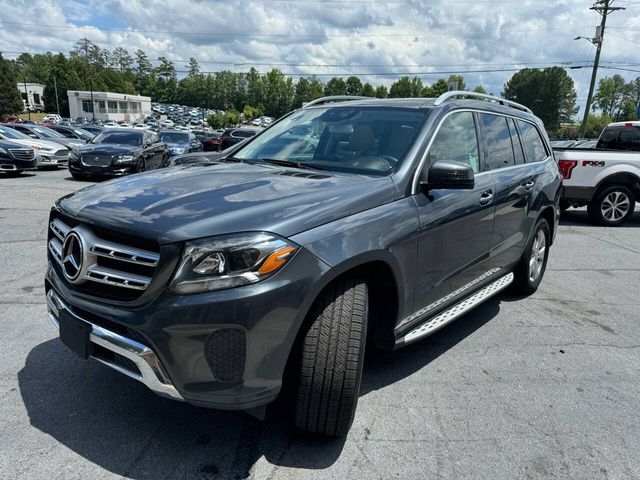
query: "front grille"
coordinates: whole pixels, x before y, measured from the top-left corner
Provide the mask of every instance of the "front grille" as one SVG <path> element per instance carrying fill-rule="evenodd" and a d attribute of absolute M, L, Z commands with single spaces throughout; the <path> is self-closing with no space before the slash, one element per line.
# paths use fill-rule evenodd
<path fill-rule="evenodd" d="M 109 230 L 82 224 L 54 211 L 50 218 L 48 242 L 48 249 L 53 266 L 70 288 L 89 295 L 116 301 L 132 301 L 139 297 L 149 286 L 157 268 L 160 256 L 157 244 L 145 239 L 136 239 L 128 235 L 125 242 L 116 242 L 112 238 L 123 238 L 120 234 L 115 233 L 108 235 Z M 65 254 L 64 249 L 65 240 L 72 230 L 80 237 L 82 245 L 82 255 L 78 278 L 72 281 L 65 275 L 65 268 L 68 274 L 69 265 L 64 263 Z M 148 248 L 142 248 L 138 245 L 144 245 Z"/>
<path fill-rule="evenodd" d="M 82 155 L 81 158 L 82 163 L 87 166 L 110 166 L 112 161 L 112 157 L 105 155 Z"/>
<path fill-rule="evenodd" d="M 35 159 L 35 153 L 33 149 L 8 149 L 9 153 L 11 154 L 14 159 L 19 160 L 26 161 L 30 161 Z"/>
<path fill-rule="evenodd" d="M 57 151 L 52 154 L 57 157 L 68 157 L 70 152 L 66 149 L 62 149 Z"/>

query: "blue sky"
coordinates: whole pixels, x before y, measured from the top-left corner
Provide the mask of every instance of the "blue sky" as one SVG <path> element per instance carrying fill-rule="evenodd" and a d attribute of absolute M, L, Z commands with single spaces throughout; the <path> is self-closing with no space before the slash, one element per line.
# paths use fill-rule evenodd
<path fill-rule="evenodd" d="M 0 0 L 0 50 L 8 57 L 17 56 L 18 52 L 69 51 L 77 39 L 85 36 L 109 51 L 121 46 L 132 52 L 141 47 L 153 60 L 162 55 L 174 60 L 178 70 L 184 70 L 189 57 L 196 57 L 205 71 L 231 70 L 245 71 L 252 66 L 263 72 L 275 67 L 293 75 L 319 74 L 324 81 L 332 74 L 359 74 L 363 80 L 388 85 L 402 74 L 419 74 L 424 83 L 432 83 L 447 72 L 462 72 L 469 87 L 481 85 L 491 92 L 499 94 L 504 84 L 518 68 L 560 65 L 574 66 L 590 65 L 596 48 L 585 40 L 573 41 L 576 36 L 592 36 L 600 17 L 589 9 L 592 2 L 584 0 L 423 0 L 227 0 L 223 1 L 201 0 Z M 640 42 L 640 0 L 616 0 L 614 4 L 628 9 L 611 15 L 602 58 L 604 64 L 599 76 L 620 74 L 628 80 L 640 76 L 640 59 L 637 53 Z M 591 69 L 568 70 L 576 84 L 579 105 L 583 104 L 586 97 Z"/>

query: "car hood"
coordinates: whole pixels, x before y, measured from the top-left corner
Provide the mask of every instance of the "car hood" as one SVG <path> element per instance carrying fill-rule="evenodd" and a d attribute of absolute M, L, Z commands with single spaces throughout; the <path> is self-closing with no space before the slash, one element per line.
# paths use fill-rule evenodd
<path fill-rule="evenodd" d="M 81 190 L 59 200 L 56 207 L 81 221 L 156 240 L 162 244 L 228 233 L 250 231 L 267 231 L 287 237 L 334 220 L 393 201 L 394 192 L 393 181 L 388 177 L 373 177 L 294 169 L 263 165 L 214 163 L 157 170 L 107 182 Z"/>
<path fill-rule="evenodd" d="M 32 147 L 36 146 L 42 148 L 50 149 L 56 151 L 63 149 L 60 144 L 44 140 L 27 138 L 29 139 L 11 139 L 7 140 L 7 141 L 24 146 Z"/>
<path fill-rule="evenodd" d="M 108 155 L 112 155 L 135 154 L 141 150 L 141 148 L 133 146 L 116 144 L 83 144 L 74 151 L 81 155 L 85 154 Z"/>
<path fill-rule="evenodd" d="M 84 141 L 77 139 L 73 139 L 64 137 L 56 138 L 51 138 L 47 139 L 48 142 L 55 143 L 59 145 L 62 145 L 70 149 L 72 149 L 80 145 L 84 145 Z"/>

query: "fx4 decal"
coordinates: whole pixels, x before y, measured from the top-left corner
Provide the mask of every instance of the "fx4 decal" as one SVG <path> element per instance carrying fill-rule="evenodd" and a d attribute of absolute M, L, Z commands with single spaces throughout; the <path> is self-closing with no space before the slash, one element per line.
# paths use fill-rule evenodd
<path fill-rule="evenodd" d="M 587 166 L 594 167 L 603 167 L 605 166 L 605 162 L 603 161 L 583 161 L 582 164 L 583 167 Z"/>

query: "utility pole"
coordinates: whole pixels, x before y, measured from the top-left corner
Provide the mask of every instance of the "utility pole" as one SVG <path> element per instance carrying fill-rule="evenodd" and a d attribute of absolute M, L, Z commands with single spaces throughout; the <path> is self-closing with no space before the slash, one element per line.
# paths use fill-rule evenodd
<path fill-rule="evenodd" d="M 28 119 L 31 120 L 30 109 L 30 104 L 29 99 L 26 82 L 26 77 L 23 77 L 23 81 L 25 96 L 25 100 L 26 108 L 28 115 Z"/>
<path fill-rule="evenodd" d="M 614 0 L 597 0 L 590 9 L 595 11 L 602 16 L 601 24 L 596 30 L 596 36 L 592 39 L 587 39 L 597 47 L 592 73 L 589 91 L 585 108 L 583 120 L 580 128 L 578 138 L 584 137 L 586 130 L 587 123 L 594 91 L 597 74 L 603 42 L 606 23 L 608 14 L 618 10 L 624 10 L 624 7 L 613 7 Z M 577 39 L 584 37 L 577 37 Z"/>
<path fill-rule="evenodd" d="M 54 88 L 56 100 L 56 104 L 57 114 L 60 115 L 59 104 L 58 94 L 57 87 L 57 82 L 55 74 L 53 77 L 54 83 Z"/>

